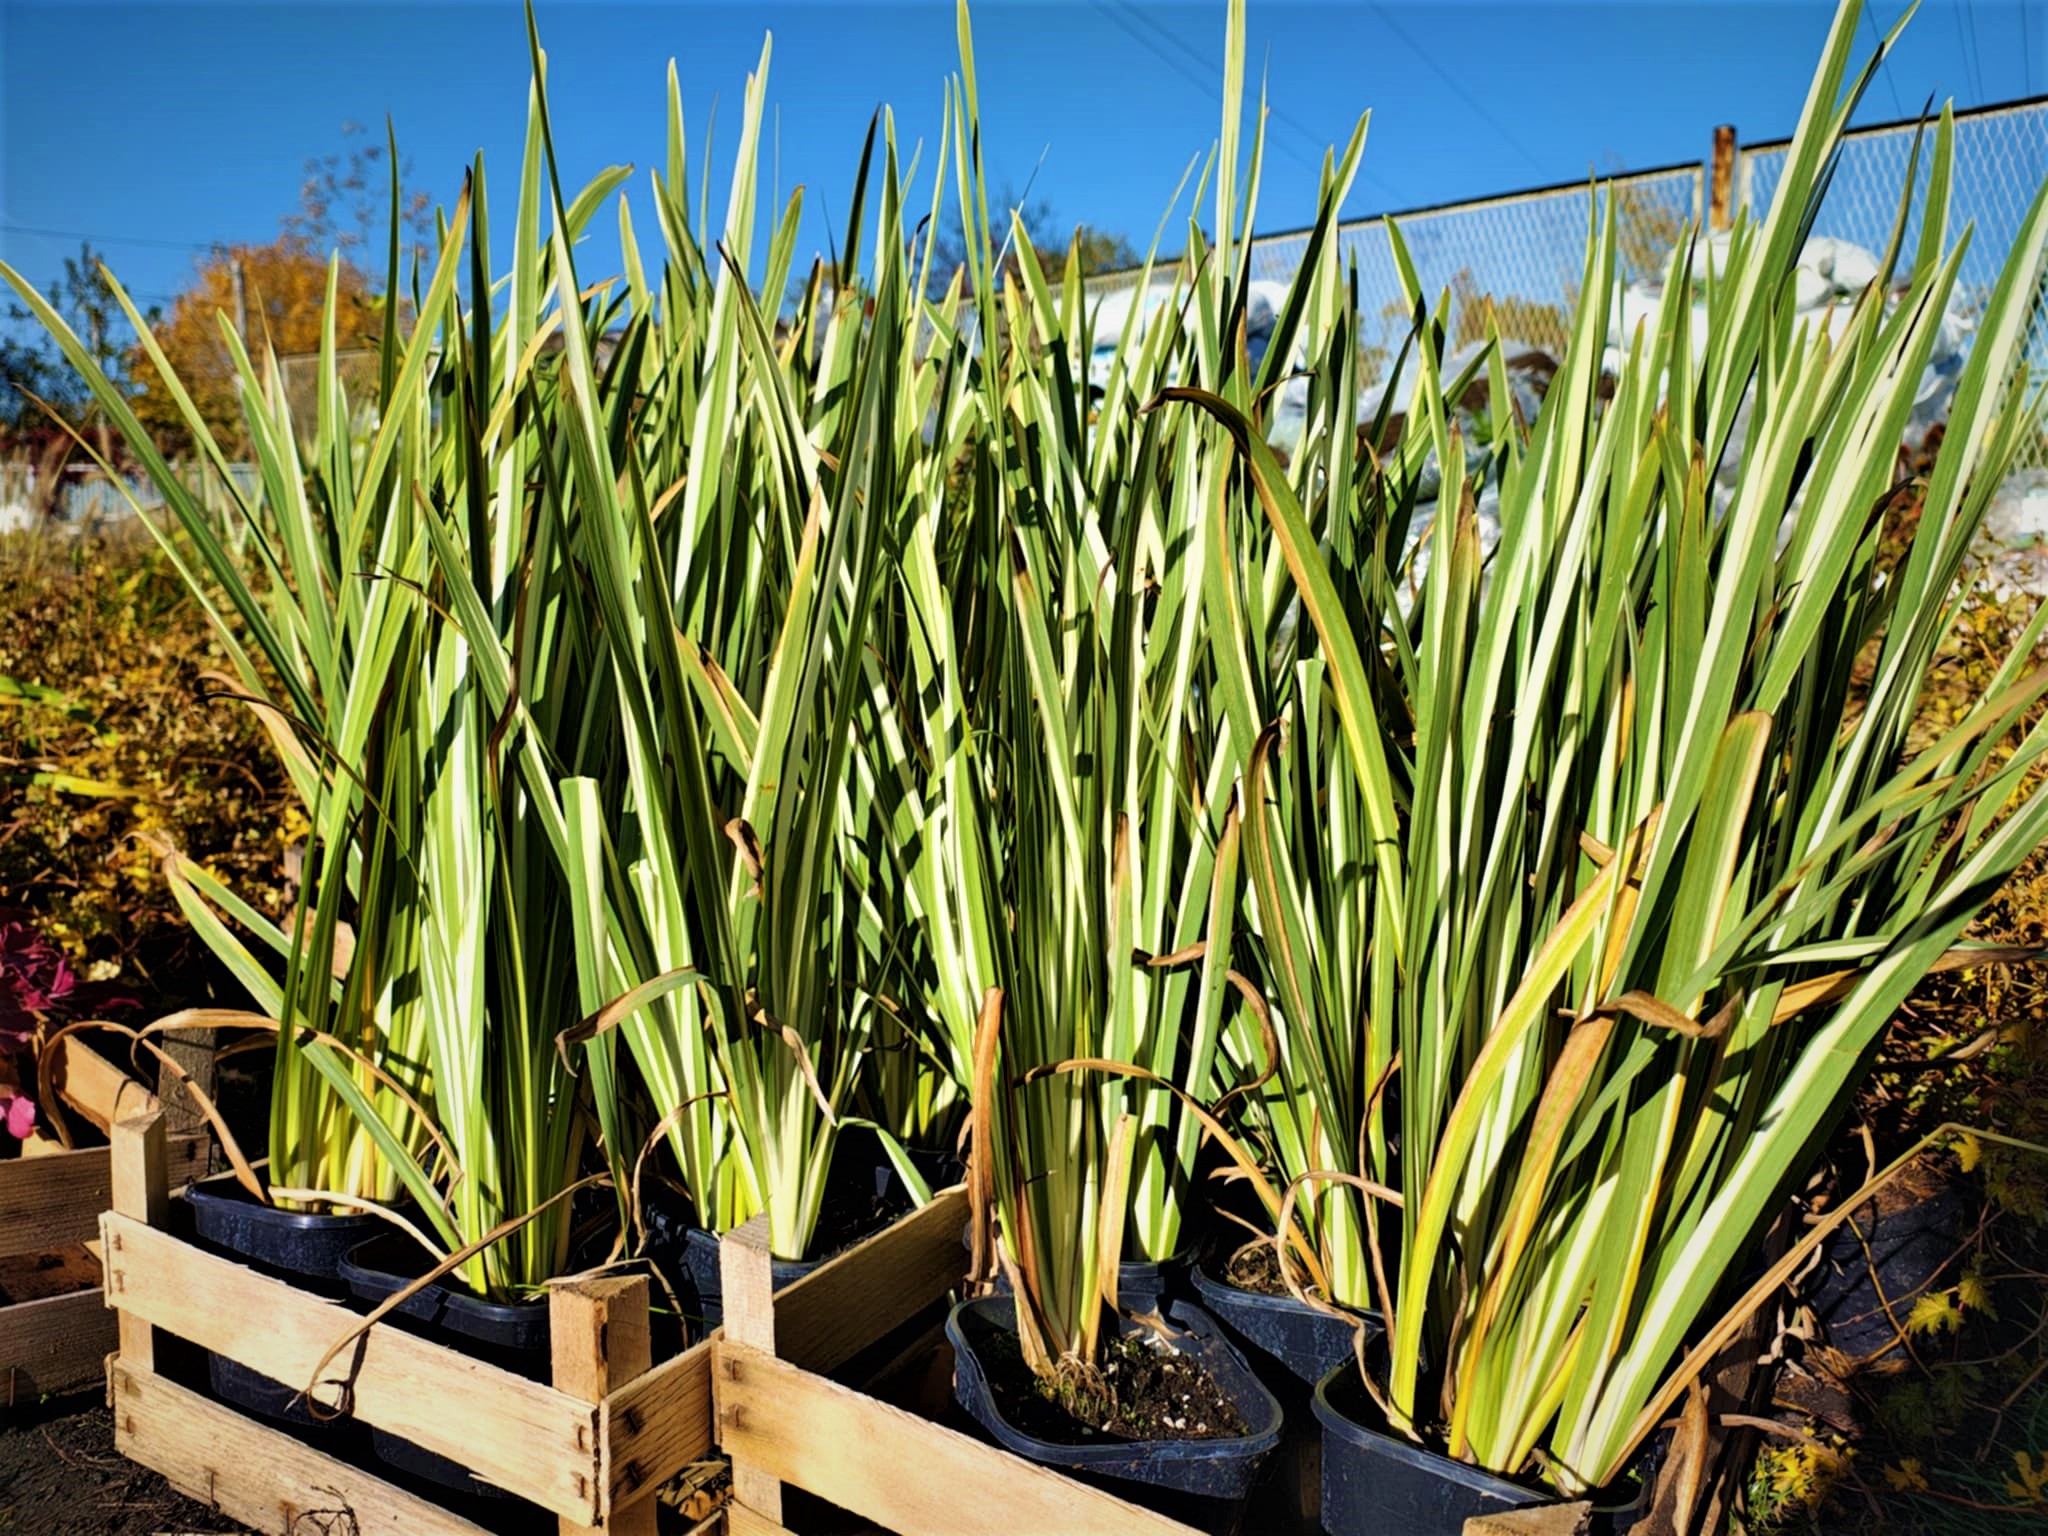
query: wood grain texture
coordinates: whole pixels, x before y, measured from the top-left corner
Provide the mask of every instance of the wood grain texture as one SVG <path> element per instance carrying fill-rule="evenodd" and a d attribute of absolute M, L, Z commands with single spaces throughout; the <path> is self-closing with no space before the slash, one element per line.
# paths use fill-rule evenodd
<path fill-rule="evenodd" d="M 64 1103 L 104 1134 L 108 1134 L 116 1120 L 158 1108 L 156 1097 L 147 1087 L 74 1035 L 59 1040 L 51 1051 L 48 1066 L 49 1083 Z"/>
<path fill-rule="evenodd" d="M 705 1340 L 611 1393 L 599 1408 L 601 1466 L 607 1492 L 615 1507 L 630 1500 L 643 1486 L 659 1486 L 687 1466 L 713 1453 L 711 1365 L 712 1341 Z"/>
<path fill-rule="evenodd" d="M 15 1159 L 0 1164 L 0 1255 L 39 1253 L 81 1242 L 97 1235 L 99 1214 L 110 1206 L 110 1154 L 106 1147 Z"/>
<path fill-rule="evenodd" d="M 381 1323 L 368 1331 L 324 1372 L 326 1380 L 349 1382 L 353 1416 L 455 1460 L 497 1486 L 588 1525 L 598 1521 L 596 1411 L 593 1405 Z M 122 1214 L 109 1214 L 105 1220 L 108 1295 L 123 1317 L 158 1327 L 291 1385 L 307 1384 L 325 1351 L 361 1321 L 349 1309 L 205 1252 Z"/>
<path fill-rule="evenodd" d="M 105 1358 L 116 1346 L 117 1328 L 114 1314 L 107 1310 L 102 1291 L 96 1288 L 0 1307 L 0 1405 L 30 1404 L 42 1396 L 57 1395 L 95 1386 L 104 1380 Z"/>
<path fill-rule="evenodd" d="M 1581 1536 L 1591 1528 L 1591 1503 L 1585 1501 L 1536 1505 L 1528 1508 L 1489 1513 L 1472 1517 L 1463 1524 L 1463 1536 Z"/>
<path fill-rule="evenodd" d="M 764 1212 L 724 1236 L 719 1243 L 723 1312 L 725 1339 L 772 1357 L 776 1351 L 776 1309 L 769 1219 Z M 732 1449 L 723 1432 L 728 1410 L 723 1378 L 714 1370 L 714 1396 L 721 1436 L 732 1462 L 733 1503 L 779 1525 L 783 1514 L 781 1479 Z"/>
<path fill-rule="evenodd" d="M 0 1257 L 44 1252 L 97 1238 L 100 1214 L 111 1206 L 111 1149 L 103 1147 L 20 1157 L 0 1164 Z M 187 1182 L 203 1164 L 204 1145 L 193 1138 L 181 1138 L 166 1146 L 166 1176 L 175 1184 Z"/>
<path fill-rule="evenodd" d="M 168 1213 L 167 1121 L 159 1109 L 124 1118 L 110 1132 L 110 1220 L 116 1215 L 144 1224 L 161 1225 Z M 149 1320 L 135 1311 L 123 1309 L 117 1319 L 119 1354 L 138 1370 L 154 1370 L 155 1361 L 154 1330 Z M 107 1286 L 112 1306 L 120 1284 L 110 1278 Z M 102 1241 L 107 1242 L 103 1224 Z M 117 1245 L 107 1243 L 109 1252 Z"/>
<path fill-rule="evenodd" d="M 180 1491 L 267 1536 L 304 1536 L 315 1531 L 348 1532 L 353 1536 L 489 1536 L 485 1529 L 152 1374 L 116 1360 L 110 1380 L 117 1450 L 162 1474 Z"/>
<path fill-rule="evenodd" d="M 942 1191 L 932 1203 L 836 1257 L 775 1295 L 775 1326 L 779 1355 L 819 1373 L 835 1368 L 906 1319 L 945 1295 L 962 1277 L 966 1258 L 959 1239 L 968 1215 L 964 1189 Z M 616 1502 L 650 1480 L 657 1485 L 713 1451 L 710 1340 L 705 1340 L 609 1395 L 600 1410 L 606 1485 Z"/>
<path fill-rule="evenodd" d="M 968 1260 L 960 1238 L 969 1216 L 966 1191 L 957 1185 L 936 1195 L 933 1201 L 778 1292 L 774 1302 L 776 1355 L 808 1370 L 827 1374 L 962 1283 Z"/>
<path fill-rule="evenodd" d="M 816 1494 L 901 1536 L 1013 1536 L 1019 1532 L 1058 1532 L 1065 1536 L 1195 1536 L 1191 1528 L 727 1339 L 717 1343 L 715 1364 L 722 1446 L 733 1459 Z"/>
<path fill-rule="evenodd" d="M 645 1374 L 651 1363 L 647 1278 L 641 1276 L 606 1276 L 559 1284 L 549 1290 L 552 1383 L 559 1392 L 594 1405 L 602 1401 L 615 1387 Z M 632 1490 L 638 1498 L 613 1502 L 602 1525 L 592 1526 L 566 1516 L 559 1517 L 559 1536 L 656 1536 L 655 1485 L 644 1484 Z M 591 1477 L 595 1485 L 604 1486 L 600 1445 L 593 1445 Z"/>
<path fill-rule="evenodd" d="M 742 1507 L 732 1506 L 720 1513 L 727 1536 L 794 1536 L 786 1528 Z"/>

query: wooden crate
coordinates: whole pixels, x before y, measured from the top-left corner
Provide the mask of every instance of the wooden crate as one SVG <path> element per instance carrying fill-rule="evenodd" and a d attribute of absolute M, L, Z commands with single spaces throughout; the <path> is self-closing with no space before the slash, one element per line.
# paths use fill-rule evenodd
<path fill-rule="evenodd" d="M 726 1328 L 711 1342 L 717 1442 L 732 1462 L 732 1503 L 691 1536 L 794 1536 L 783 1524 L 783 1484 L 797 1487 L 897 1536 L 1004 1536 L 1040 1532 L 1072 1536 L 1199 1536 L 1193 1528 L 836 1381 L 792 1350 L 810 1345 L 809 1319 L 793 1324 L 789 1309 L 801 1286 L 773 1293 L 765 1216 L 728 1235 L 720 1245 Z M 873 1266 L 896 1306 L 913 1317 L 961 1280 L 960 1215 L 884 1236 L 895 1269 Z M 1575 1503 L 1544 1506 L 1468 1520 L 1464 1536 L 1575 1536 L 1590 1516 L 1590 1505 Z M 1272 1513 L 1252 1508 L 1240 1526 L 1245 1533 L 1270 1529 Z M 872 1293 L 849 1284 L 839 1291 L 857 1306 L 869 1304 Z"/>
<path fill-rule="evenodd" d="M 178 1239 L 165 1229 L 170 1182 L 161 1114 L 124 1119 L 114 1130 L 112 1208 L 102 1222 L 108 1273 L 107 1303 L 118 1316 L 119 1354 L 107 1364 L 118 1449 L 162 1474 L 179 1490 L 268 1536 L 300 1536 L 313 1525 L 368 1536 L 484 1536 L 477 1524 L 170 1380 L 155 1369 L 155 1330 L 163 1330 L 289 1384 L 305 1384 L 329 1347 L 361 1322 L 350 1310 Z M 550 1290 L 553 1380 L 537 1383 L 380 1322 L 344 1355 L 353 1416 L 452 1459 L 555 1517 L 562 1532 L 651 1536 L 658 1487 L 713 1452 L 713 1367 L 718 1335 L 650 1369 L 646 1280 L 636 1277 L 564 1283 Z M 830 1372 L 915 1315 L 960 1279 L 965 1195 L 955 1190 L 823 1266 L 775 1298 L 782 1357 L 815 1372 Z"/>
<path fill-rule="evenodd" d="M 23 1156 L 0 1164 L 0 1287 L 16 1300 L 0 1309 L 0 1407 L 94 1386 L 104 1379 L 105 1358 L 115 1345 L 116 1328 L 100 1288 L 99 1219 L 110 1203 L 111 1147 L 71 1150 L 41 1131 L 23 1146 Z M 156 1096 L 73 1035 L 57 1042 L 50 1060 L 50 1085 L 67 1106 L 105 1133 L 123 1114 L 154 1112 Z M 166 1178 L 180 1184 L 205 1171 L 206 1138 L 182 1135 L 166 1147 Z"/>
<path fill-rule="evenodd" d="M 1063 1536 L 1198 1536 L 1192 1528 L 835 1381 L 791 1346 L 809 1342 L 805 1327 L 789 1315 L 805 1281 L 773 1294 L 765 1217 L 728 1234 L 720 1246 L 726 1325 L 713 1340 L 713 1388 L 718 1444 L 731 1459 L 733 1498 L 722 1527 L 734 1536 L 784 1536 L 782 1484 L 794 1485 L 899 1536 L 963 1536 L 967 1533 L 1059 1532 Z M 962 1198 L 947 1220 L 899 1227 L 883 1237 L 895 1264 L 875 1269 L 876 1292 L 851 1295 L 859 1308 L 886 1293 L 906 1318 L 943 1299 L 963 1278 Z"/>

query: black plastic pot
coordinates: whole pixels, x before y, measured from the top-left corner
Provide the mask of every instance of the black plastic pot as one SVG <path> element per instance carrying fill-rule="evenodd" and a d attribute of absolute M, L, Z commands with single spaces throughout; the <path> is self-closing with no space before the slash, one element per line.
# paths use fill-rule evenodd
<path fill-rule="evenodd" d="M 1201 1301 L 1238 1339 L 1259 1353 L 1271 1357 L 1302 1383 L 1316 1384 L 1353 1355 L 1357 1323 L 1365 1324 L 1367 1346 L 1384 1335 L 1382 1319 L 1374 1312 L 1349 1313 L 1355 1322 L 1317 1309 L 1290 1296 L 1274 1296 L 1243 1289 L 1214 1274 L 1205 1264 L 1191 1269 L 1191 1282 Z"/>
<path fill-rule="evenodd" d="M 1331 1371 L 1317 1387 L 1312 1408 L 1323 1429 L 1321 1500 L 1323 1530 L 1331 1536 L 1460 1536 L 1469 1518 L 1561 1502 L 1556 1495 L 1541 1492 L 1437 1453 L 1374 1427 L 1379 1415 L 1360 1381 L 1356 1361 L 1348 1360 Z M 1634 1525 L 1648 1499 L 1647 1477 L 1640 1490 L 1619 1501 L 1594 1500 L 1594 1536 L 1620 1536 Z"/>
<path fill-rule="evenodd" d="M 1139 1260 L 1121 1262 L 1118 1267 L 1118 1305 L 1120 1310 L 1132 1313 L 1151 1313 L 1176 1300 L 1192 1300 L 1187 1295 L 1187 1278 L 1193 1267 L 1191 1250 L 1184 1250 L 1167 1260 L 1158 1262 Z"/>
<path fill-rule="evenodd" d="M 551 1366 L 548 1301 L 495 1302 L 478 1297 L 456 1285 L 436 1281 L 402 1302 L 387 1318 L 396 1325 L 460 1349 L 465 1354 L 535 1380 L 548 1380 Z M 405 1288 L 425 1271 L 425 1254 L 403 1234 L 387 1233 L 353 1249 L 341 1262 L 340 1274 L 354 1296 L 375 1306 Z M 372 1427 L 370 1440 L 379 1459 L 427 1482 L 487 1499 L 504 1499 L 512 1496 L 476 1478 L 466 1467 L 386 1431 Z"/>
<path fill-rule="evenodd" d="M 1118 1309 L 1128 1313 L 1151 1313 L 1175 1299 L 1189 1300 L 1187 1278 L 1194 1266 L 1192 1248 L 1185 1249 L 1165 1261 L 1138 1260 L 1121 1262 L 1118 1267 Z M 996 1294 L 1006 1296 L 1010 1293 L 1009 1276 L 999 1267 L 991 1281 Z M 972 1225 L 962 1231 L 962 1247 L 972 1252 Z"/>
<path fill-rule="evenodd" d="M 931 1191 L 935 1192 L 962 1182 L 965 1176 L 965 1163 L 957 1153 L 947 1149 L 911 1146 L 905 1148 L 907 1156 Z M 874 1198 L 884 1203 L 914 1202 L 910 1191 L 886 1153 L 877 1148 L 872 1174 Z"/>
<path fill-rule="evenodd" d="M 1280 1442 L 1283 1411 L 1209 1314 L 1189 1302 L 1170 1303 L 1163 1316 L 1179 1349 L 1207 1368 L 1249 1426 L 1245 1435 L 1227 1439 L 1123 1441 L 1067 1445 L 1038 1439 L 1013 1427 L 996 1403 L 978 1347 L 996 1331 L 1015 1334 L 1014 1304 L 997 1296 L 961 1302 L 950 1313 L 946 1330 L 955 1352 L 955 1397 L 959 1404 L 1003 1447 L 1030 1460 L 1085 1476 L 1138 1484 L 1213 1501 L 1240 1501 L 1251 1488 L 1262 1463 Z M 1146 1330 L 1125 1318 L 1120 1325 L 1123 1336 Z"/>
<path fill-rule="evenodd" d="M 1811 1304 L 1831 1346 L 1852 1357 L 1874 1360 L 1901 1346 L 1898 1332 L 1887 1312 L 1884 1298 L 1911 1297 L 1930 1285 L 1956 1260 L 1969 1211 L 1959 1189 L 1946 1185 L 1930 1197 L 1901 1208 L 1880 1212 L 1866 1205 L 1827 1241 L 1819 1273 L 1807 1284 Z"/>
<path fill-rule="evenodd" d="M 339 1299 L 348 1293 L 338 1274 L 340 1263 L 349 1250 L 387 1227 L 377 1216 L 288 1211 L 260 1204 L 229 1175 L 192 1184 L 183 1195 L 193 1219 L 195 1235 L 203 1246 L 313 1294 Z M 222 1355 L 208 1353 L 208 1373 L 213 1392 L 221 1399 L 272 1421 L 293 1426 L 305 1436 L 330 1444 L 351 1437 L 353 1427 L 341 1421 L 315 1419 L 300 1395 L 303 1385 L 281 1383 Z"/>
<path fill-rule="evenodd" d="M 722 1324 L 722 1283 L 719 1254 L 719 1236 L 702 1228 L 687 1229 L 681 1254 L 682 1266 L 689 1290 L 695 1297 L 696 1311 L 706 1333 Z M 773 1258 L 771 1262 L 772 1287 L 777 1291 L 817 1269 L 823 1259 L 794 1261 Z M 683 1298 L 685 1307 L 691 1303 L 687 1293 Z"/>

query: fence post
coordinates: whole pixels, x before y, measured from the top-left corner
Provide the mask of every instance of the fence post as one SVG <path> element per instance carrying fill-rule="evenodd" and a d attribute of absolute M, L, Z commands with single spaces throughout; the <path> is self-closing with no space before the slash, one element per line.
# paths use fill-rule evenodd
<path fill-rule="evenodd" d="M 1731 198 L 1737 149 L 1735 126 L 1723 123 L 1715 128 L 1710 176 L 1709 229 L 1714 232 L 1726 230 L 1732 219 Z"/>

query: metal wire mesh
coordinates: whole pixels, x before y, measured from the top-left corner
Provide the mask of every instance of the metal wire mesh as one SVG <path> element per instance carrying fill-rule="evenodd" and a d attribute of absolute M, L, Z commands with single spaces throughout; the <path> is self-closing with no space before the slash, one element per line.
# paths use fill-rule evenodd
<path fill-rule="evenodd" d="M 1506 338 L 1548 350 L 1561 349 L 1580 286 L 1588 222 L 1616 198 L 1624 282 L 1651 275 L 1667 256 L 1685 222 L 1703 220 L 1709 167 L 1704 163 L 1620 176 L 1606 181 L 1521 192 L 1390 216 L 1407 242 L 1425 293 L 1433 299 L 1447 292 L 1454 345 L 1482 337 L 1486 304 L 1491 303 Z M 2048 175 L 2048 99 L 1970 111 L 1957 116 L 1949 239 L 1969 225 L 1975 231 L 1959 277 L 1965 319 L 1987 294 L 2036 189 Z M 1881 252 L 1888 239 L 1911 158 L 1916 125 L 1908 123 L 1850 132 L 1812 232 Z M 1369 365 L 1392 354 L 1408 324 L 1386 231 L 1387 215 L 1339 226 L 1341 250 L 1356 266 Z M 1733 192 L 1759 215 L 1766 213 L 1785 161 L 1786 143 L 1766 143 L 1742 150 Z M 1304 231 L 1257 238 L 1250 253 L 1253 278 L 1286 283 L 1307 250 Z M 2048 293 L 2036 298 L 2025 357 L 2033 380 L 2048 377 Z M 1924 211 L 1930 139 L 1918 172 L 1906 238 L 1910 252 Z M 2048 467 L 2048 435 L 2022 447 L 2021 466 Z M 1128 271 L 1090 280 L 1098 293 L 1132 285 L 1138 274 Z"/>
<path fill-rule="evenodd" d="M 1957 309 L 1972 322 L 1994 283 L 2037 189 L 2048 176 L 2048 100 L 1976 110 L 1956 117 L 1948 238 L 1953 245 L 1969 227 L 1970 241 L 1959 271 Z M 1848 134 L 1813 228 L 1815 236 L 1833 236 L 1878 252 L 1887 244 L 1913 160 L 1918 125 L 1908 122 Z M 1740 199 L 1760 216 L 1767 213 L 1784 166 L 1788 142 L 1744 147 L 1737 177 Z M 2035 296 L 2023 357 L 2032 385 L 2048 376 L 2048 288 Z M 1907 253 L 1918 239 L 1924 218 L 1933 135 L 1931 127 L 1921 147 L 1904 237 Z M 2048 436 L 2037 434 L 2020 449 L 2018 468 L 2048 468 Z"/>
<path fill-rule="evenodd" d="M 1627 278 L 1639 277 L 1663 261 L 1686 221 L 1697 217 L 1702 184 L 1700 167 L 1690 166 L 1620 177 L 1598 185 L 1580 184 L 1390 217 L 1406 244 L 1424 295 L 1433 299 L 1449 294 L 1448 318 L 1454 347 L 1484 339 L 1489 304 L 1505 338 L 1553 351 L 1563 347 L 1583 276 L 1587 231 L 1614 198 Z M 1377 218 L 1346 226 L 1339 232 L 1343 256 L 1356 264 L 1366 336 L 1377 319 L 1380 336 L 1367 347 L 1391 355 L 1409 323 L 1385 219 Z"/>

